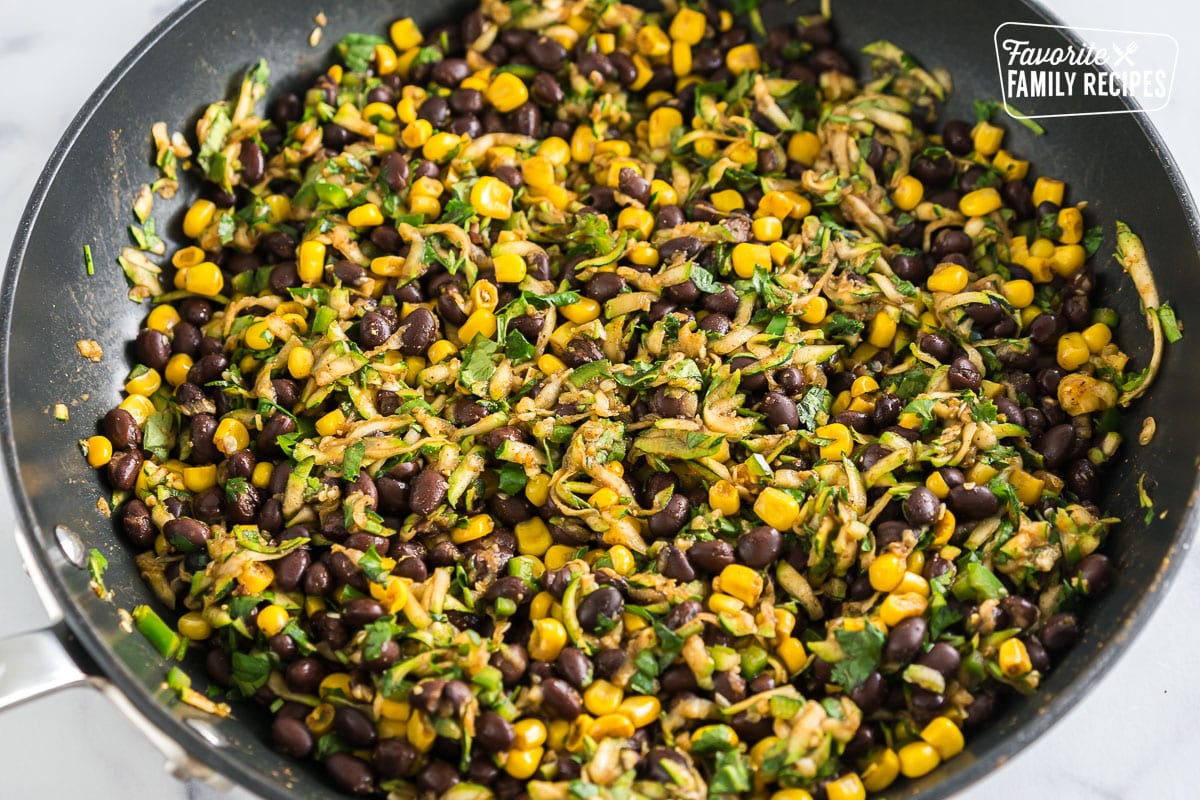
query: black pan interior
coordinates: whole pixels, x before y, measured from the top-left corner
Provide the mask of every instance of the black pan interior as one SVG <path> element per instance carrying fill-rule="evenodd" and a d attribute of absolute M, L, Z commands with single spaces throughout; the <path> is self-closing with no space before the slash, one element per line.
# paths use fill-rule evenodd
<path fill-rule="evenodd" d="M 90 593 L 85 572 L 70 565 L 55 546 L 54 527 L 64 523 L 109 557 L 108 581 L 122 607 L 153 602 L 108 521 L 96 511 L 105 489 L 80 457 L 76 441 L 93 433 L 92 423 L 117 401 L 129 364 L 126 349 L 147 309 L 130 303 L 115 256 L 126 243 L 131 201 L 138 186 L 154 178 L 148 132 L 154 121 L 165 120 L 175 130 L 191 124 L 201 103 L 226 95 L 242 69 L 261 56 L 269 59 L 275 81 L 323 69 L 329 47 L 348 31 L 383 32 L 390 21 L 406 14 L 430 25 L 459 18 L 470 2 L 425 3 L 414 0 L 362 0 L 334 4 L 312 0 L 204 0 L 184 6 L 152 33 L 110 76 L 71 126 L 38 184 L 15 242 L 3 289 L 3 448 L 21 519 L 42 570 L 65 608 L 68 623 L 105 673 L 157 724 L 202 762 L 266 797 L 318 798 L 331 791 L 316 770 L 275 756 L 266 743 L 263 717 L 247 706 L 214 726 L 227 745 L 214 747 L 185 721 L 200 714 L 175 702 L 161 688 L 165 664 L 146 642 L 121 630 L 116 608 Z M 1193 343 L 1188 339 L 1168 352 L 1162 376 L 1146 400 L 1127 418 L 1122 459 L 1107 485 L 1108 509 L 1128 520 L 1108 542 L 1121 579 L 1088 615 L 1086 636 L 1035 696 L 1010 705 L 996 724 L 971 742 L 967 752 L 927 778 L 888 793 L 892 797 L 946 797 L 1006 760 L 1061 715 L 1123 650 L 1157 601 L 1185 543 L 1200 444 L 1200 422 L 1187 362 Z M 1113 252 L 1112 221 L 1119 217 L 1144 236 L 1163 298 L 1173 301 L 1189 323 L 1189 299 L 1200 295 L 1195 213 L 1161 143 L 1138 115 L 1053 119 L 1040 139 L 1010 121 L 1007 148 L 1033 158 L 1037 171 L 1070 181 L 1070 200 L 1089 199 L 1090 216 L 1108 226 L 1102 255 Z M 972 4 L 969 15 L 953 0 L 890 3 L 885 0 L 861 0 L 834 6 L 843 44 L 851 49 L 887 37 L 929 65 L 951 68 L 957 87 L 949 112 L 970 120 L 972 99 L 999 96 L 991 33 L 1006 21 L 1047 22 L 1046 15 L 1016 0 Z M 1102 270 L 1104 291 L 1121 314 L 1120 344 L 1144 363 L 1149 338 L 1140 323 L 1136 293 L 1110 258 Z M 155 212 L 173 247 L 180 239 L 180 213 L 197 189 L 186 183 L 180 198 L 156 203 Z M 1143 526 L 1134 484 L 1141 473 L 1150 474 L 1156 508 L 1166 514 Z M 815 10 L 815 4 L 768 2 L 763 3 L 768 24 Z M 84 361 L 75 350 L 80 338 L 96 339 L 106 353 L 102 364 Z M 306 45 L 315 13 L 324 10 L 329 19 L 320 48 Z M 1135 443 L 1144 416 L 1155 416 L 1160 433 L 1147 448 Z M 84 274 L 83 245 L 92 247 L 97 274 Z M 70 406 L 70 423 L 53 421 L 55 403 Z M 202 670 L 189 660 L 189 670 L 202 687 Z"/>

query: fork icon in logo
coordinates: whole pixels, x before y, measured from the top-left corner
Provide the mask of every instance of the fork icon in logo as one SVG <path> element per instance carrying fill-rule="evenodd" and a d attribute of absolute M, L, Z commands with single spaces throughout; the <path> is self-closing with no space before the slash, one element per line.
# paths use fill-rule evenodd
<path fill-rule="evenodd" d="M 1138 50 L 1138 43 L 1135 41 L 1129 44 L 1124 50 L 1117 44 L 1113 42 L 1112 46 L 1113 50 L 1116 55 L 1116 59 L 1111 66 L 1115 68 L 1127 62 L 1131 68 L 1136 65 L 1132 57 Z"/>

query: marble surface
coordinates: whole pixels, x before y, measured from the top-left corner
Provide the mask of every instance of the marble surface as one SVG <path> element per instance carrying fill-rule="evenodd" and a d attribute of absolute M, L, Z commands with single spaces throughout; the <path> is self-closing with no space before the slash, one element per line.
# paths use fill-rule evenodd
<path fill-rule="evenodd" d="M 1188 558 L 1164 602 L 1130 651 L 1082 704 L 1012 762 L 965 793 L 973 800 L 1004 800 L 1013 797 L 1101 800 L 1132 797 L 1185 798 L 1196 796 L 1193 755 L 1200 750 L 1200 726 L 1195 724 L 1195 709 L 1200 707 L 1200 683 L 1191 672 L 1200 661 L 1195 609 L 1200 608 L 1200 558 Z M 5 1 L 0 39 L 0 149 L 0 241 L 5 257 L 27 198 L 52 147 L 100 79 L 148 30 L 177 4 L 168 0 L 61 0 L 53 6 Z M 163 771 L 161 758 L 138 732 L 97 692 L 75 689 L 0 714 L 0 796 L 12 798 L 87 796 L 91 797 L 252 799 L 242 791 L 226 793 L 176 781 Z M 1169 106 L 1152 116 L 1195 194 L 1200 191 L 1200 98 L 1186 76 L 1200 76 L 1200 51 L 1191 46 L 1186 34 L 1200 33 L 1200 9 L 1170 0 L 1147 0 L 1132 7 L 1122 0 L 1047 0 L 1047 5 L 1071 25 L 1174 33 L 1181 41 L 1177 88 Z M 44 625 L 47 618 L 22 567 L 11 535 L 0 534 L 0 637 Z M 15 526 L 7 485 L 0 492 L 0 532 Z M 20 79 L 37 69 L 37 80 Z"/>

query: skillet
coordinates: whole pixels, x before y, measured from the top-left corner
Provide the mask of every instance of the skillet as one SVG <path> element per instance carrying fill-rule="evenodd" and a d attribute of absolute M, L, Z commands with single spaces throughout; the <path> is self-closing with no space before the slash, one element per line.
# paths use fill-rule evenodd
<path fill-rule="evenodd" d="M 201 103 L 229 94 L 234 76 L 261 55 L 270 61 L 277 88 L 322 69 L 327 47 L 349 31 L 379 31 L 396 16 L 414 16 L 424 28 L 458 18 L 470 4 L 363 1 L 336 10 L 308 0 L 262 0 L 252 5 L 229 0 L 197 0 L 178 9 L 127 56 L 85 106 L 54 153 L 33 194 L 14 244 L 0 299 L 0 439 L 20 521 L 19 545 L 46 601 L 61 619 L 49 629 L 0 643 L 0 707 L 83 681 L 104 686 L 188 772 L 218 774 L 267 798 L 329 796 L 330 789 L 317 769 L 275 756 L 267 744 L 266 716 L 238 706 L 234 718 L 217 721 L 178 703 L 160 686 L 167 665 L 147 642 L 122 630 L 116 607 L 91 593 L 81 555 L 94 546 L 110 560 L 106 580 L 121 607 L 154 602 L 110 523 L 95 510 L 105 491 L 74 445 L 117 397 L 129 364 L 124 350 L 146 310 L 125 300 L 126 285 L 113 260 L 125 241 L 130 202 L 138 185 L 153 179 L 147 131 L 158 119 L 188 130 Z M 1119 570 L 1115 587 L 1089 609 L 1084 637 L 1034 696 L 1012 704 L 964 753 L 928 777 L 888 792 L 890 797 L 947 797 L 997 767 L 1061 717 L 1106 672 L 1156 605 L 1190 537 L 1200 429 L 1186 367 L 1189 338 L 1169 351 L 1159 382 L 1124 424 L 1125 446 L 1109 480 L 1107 509 L 1127 520 L 1106 545 Z M 1180 305 L 1200 289 L 1196 213 L 1155 132 L 1137 115 L 1053 120 L 1049 135 L 1038 140 L 1014 122 L 1006 125 L 1014 151 L 1031 154 L 1037 167 L 1069 181 L 1076 197 L 1088 197 L 1095 218 L 1109 224 L 1101 254 L 1112 252 L 1111 221 L 1119 216 L 1144 236 L 1162 296 Z M 887 37 L 933 66 L 950 67 L 957 87 L 947 114 L 971 119 L 970 100 L 998 95 L 991 33 L 1001 21 L 1054 22 L 1043 12 L 1016 0 L 973 6 L 969 16 L 952 0 L 930 0 L 897 8 L 881 0 L 861 0 L 835 17 L 846 50 Z M 1148 338 L 1138 325 L 1137 296 L 1111 260 L 1101 268 L 1102 290 L 1126 321 L 1118 336 L 1123 348 L 1145 362 Z M 178 198 L 155 208 L 171 246 L 180 243 L 180 218 L 197 187 L 186 185 Z M 1168 514 L 1143 528 L 1134 484 L 1142 472 L 1154 476 L 1156 508 Z M 323 8 L 330 18 L 322 49 L 306 47 L 313 16 Z M 74 345 L 80 338 L 97 339 L 107 356 L 100 365 L 81 360 Z M 1156 416 L 1162 433 L 1146 448 L 1134 444 L 1143 415 Z M 809 8 L 766 2 L 762 11 L 768 26 Z M 50 409 L 58 402 L 72 404 L 72 423 L 54 423 Z M 80 254 L 84 243 L 92 246 L 97 274 L 86 277 Z M 196 686 L 204 687 L 203 670 L 188 662 Z"/>

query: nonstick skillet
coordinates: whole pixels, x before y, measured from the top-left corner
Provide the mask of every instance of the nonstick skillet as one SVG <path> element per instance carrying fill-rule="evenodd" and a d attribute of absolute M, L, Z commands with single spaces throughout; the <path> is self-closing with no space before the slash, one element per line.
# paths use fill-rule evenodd
<path fill-rule="evenodd" d="M 95 501 L 107 492 L 79 456 L 76 442 L 117 398 L 128 366 L 124 349 L 146 310 L 126 301 L 126 284 L 113 259 L 125 242 L 129 204 L 137 187 L 153 177 L 147 131 L 156 120 L 189 128 L 202 101 L 228 94 L 230 79 L 261 55 L 270 61 L 277 84 L 311 75 L 324 66 L 325 49 L 306 46 L 314 14 L 327 13 L 326 44 L 351 31 L 378 31 L 398 16 L 414 16 L 424 26 L 460 18 L 466 5 L 365 0 L 340 7 L 292 0 L 203 0 L 183 6 L 149 35 L 108 77 L 69 128 L 37 185 L 14 243 L 0 301 L 0 393 L 3 403 L 0 438 L 20 520 L 19 543 L 42 595 L 59 620 L 49 629 L 0 642 L 0 707 L 84 681 L 105 688 L 186 770 L 223 776 L 269 798 L 326 797 L 333 791 L 316 769 L 278 757 L 267 744 L 265 714 L 240 706 L 232 719 L 215 720 L 177 702 L 161 684 L 167 666 L 149 643 L 124 631 L 116 608 L 155 602 Z M 1200 447 L 1200 416 L 1195 414 L 1189 364 L 1191 340 L 1187 338 L 1168 352 L 1162 375 L 1147 398 L 1127 417 L 1120 462 L 1110 475 L 1108 509 L 1125 519 L 1105 545 L 1118 566 L 1118 582 L 1088 610 L 1085 635 L 1034 696 L 1013 704 L 957 758 L 923 780 L 888 793 L 893 797 L 945 797 L 975 781 L 1029 743 L 1078 701 L 1129 645 L 1173 575 L 1194 523 L 1191 502 Z M 1020 125 L 1008 124 L 1013 147 L 1067 180 L 1111 231 L 1100 252 L 1112 252 L 1111 221 L 1119 217 L 1144 236 L 1162 296 L 1184 309 L 1200 288 L 1196 213 L 1156 134 L 1136 115 L 1054 119 L 1048 135 L 1037 140 Z M 836 20 L 847 50 L 882 37 L 953 73 L 957 89 L 948 111 L 970 118 L 970 100 L 999 94 L 991 34 L 1002 21 L 1047 22 L 1047 15 L 1021 2 L 964 6 L 947 0 L 902 4 L 863 0 L 838 7 Z M 1101 270 L 1106 295 L 1125 320 L 1138 320 L 1137 296 L 1111 260 Z M 89 588 L 82 555 L 95 546 L 109 558 L 106 580 L 118 605 L 99 600 Z M 1157 517 L 1143 527 L 1134 484 L 1143 472 L 1154 477 Z M 1145 361 L 1149 337 L 1130 321 L 1118 333 L 1123 347 Z M 156 209 L 177 238 L 182 210 L 191 199 L 187 185 L 179 198 Z M 107 355 L 100 365 L 81 360 L 74 344 L 81 338 L 97 339 Z M 781 3 L 763 3 L 767 26 L 805 9 Z M 1143 416 L 1155 416 L 1160 433 L 1148 447 L 1135 444 Z M 51 409 L 57 402 L 72 404 L 72 422 L 55 423 Z M 82 245 L 91 244 L 97 274 L 84 274 Z M 196 685 L 204 686 L 203 671 L 188 663 Z"/>

